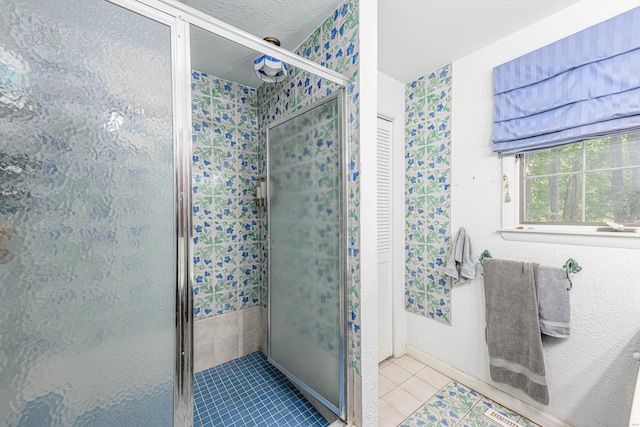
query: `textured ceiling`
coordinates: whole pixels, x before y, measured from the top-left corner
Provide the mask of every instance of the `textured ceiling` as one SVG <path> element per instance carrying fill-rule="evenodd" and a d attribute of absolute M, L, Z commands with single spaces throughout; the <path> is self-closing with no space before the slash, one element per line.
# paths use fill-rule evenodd
<path fill-rule="evenodd" d="M 279 39 L 283 48 L 293 51 L 341 4 L 342 0 L 181 0 L 182 3 L 204 12 L 220 20 L 259 37 L 273 36 Z M 253 73 L 253 60 L 261 54 L 197 28 L 191 31 L 192 42 L 191 57 L 193 69 L 210 73 L 220 77 L 256 88 L 261 82 Z"/>
<path fill-rule="evenodd" d="M 579 1 L 574 0 L 419 0 L 378 0 L 378 69 L 388 75 L 404 83 L 408 82 L 454 60 L 461 58 L 473 52 Z"/>
<path fill-rule="evenodd" d="M 378 0 L 378 69 L 401 82 L 406 83 L 439 67 L 451 62 L 579 1 L 570 0 Z M 185 4 L 200 10 L 214 17 L 259 37 L 272 36 L 279 38 L 284 48 L 293 50 L 310 34 L 341 4 L 343 0 L 180 0 Z M 253 60 L 260 54 L 196 27 L 192 31 L 192 67 L 254 88 L 262 83 L 253 75 Z M 367 7 L 367 1 L 361 0 L 362 7 Z"/>

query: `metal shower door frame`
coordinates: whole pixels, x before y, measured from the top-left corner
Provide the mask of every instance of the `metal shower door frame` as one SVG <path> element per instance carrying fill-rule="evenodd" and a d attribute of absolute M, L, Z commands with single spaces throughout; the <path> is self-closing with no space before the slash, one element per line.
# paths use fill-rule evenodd
<path fill-rule="evenodd" d="M 174 216 L 176 220 L 173 232 L 176 246 L 175 307 L 174 388 L 174 427 L 189 427 L 193 425 L 193 287 L 192 243 L 193 234 L 191 215 L 191 118 L 190 75 L 190 39 L 189 24 L 177 16 L 154 8 L 143 1 L 133 0 L 105 0 L 130 11 L 170 27 L 171 39 L 173 142 L 174 164 Z"/>
<path fill-rule="evenodd" d="M 231 41 L 265 54 L 282 58 L 286 63 L 340 85 L 342 115 L 347 111 L 343 92 L 350 79 L 343 75 L 259 38 L 175 0 L 104 0 L 138 14 L 168 25 L 171 29 L 172 80 L 173 112 L 175 215 L 177 220 L 174 231 L 177 253 L 175 339 L 174 427 L 191 427 L 193 423 L 193 266 L 191 262 L 193 251 L 193 234 L 191 214 L 191 155 L 192 151 L 191 124 L 191 90 L 190 25 L 192 24 Z M 345 418 L 346 374 L 346 357 L 343 357 L 341 403 L 341 418 Z M 344 181 L 342 202 L 346 213 L 346 154 L 343 154 Z M 344 326 L 341 339 L 343 348 L 346 335 L 345 309 L 341 306 L 341 320 Z M 343 116 L 341 135 L 346 153 L 348 148 L 345 126 L 346 120 Z M 346 267 L 341 265 L 344 271 L 344 279 L 341 304 L 346 304 Z M 341 227 L 342 236 L 346 236 L 346 215 Z M 346 264 L 346 244 L 341 264 Z"/>
<path fill-rule="evenodd" d="M 348 382 L 346 377 L 347 369 L 346 347 L 348 334 L 346 318 L 348 271 L 348 235 L 347 230 L 348 208 L 348 171 L 349 147 L 347 131 L 347 108 L 345 92 L 345 88 L 340 88 L 335 92 L 297 111 L 270 124 L 267 129 L 266 138 L 266 174 L 267 196 L 267 224 L 271 223 L 270 144 L 270 130 L 325 104 L 337 99 L 338 115 L 338 126 L 341 146 L 339 151 L 340 189 L 339 203 L 340 221 L 339 239 L 341 247 L 340 254 L 340 275 L 341 279 L 339 288 L 340 300 L 340 391 L 340 403 L 338 408 L 293 374 L 272 359 L 271 352 L 271 317 L 270 304 L 268 304 L 268 360 L 299 387 L 308 393 L 341 418 L 346 421 L 347 391 Z M 268 301 L 271 301 L 271 228 L 268 224 L 267 243 L 267 273 Z"/>

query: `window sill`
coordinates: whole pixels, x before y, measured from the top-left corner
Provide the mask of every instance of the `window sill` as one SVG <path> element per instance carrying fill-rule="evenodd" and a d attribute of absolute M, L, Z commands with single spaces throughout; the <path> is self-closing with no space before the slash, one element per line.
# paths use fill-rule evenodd
<path fill-rule="evenodd" d="M 610 247 L 636 249 L 640 249 L 640 233 L 606 232 L 599 232 L 595 231 L 595 227 L 570 227 L 558 226 L 557 228 L 541 227 L 534 227 L 523 229 L 515 229 L 505 228 L 498 230 L 501 234 L 503 239 L 510 241 L 563 244 L 587 246 Z"/>

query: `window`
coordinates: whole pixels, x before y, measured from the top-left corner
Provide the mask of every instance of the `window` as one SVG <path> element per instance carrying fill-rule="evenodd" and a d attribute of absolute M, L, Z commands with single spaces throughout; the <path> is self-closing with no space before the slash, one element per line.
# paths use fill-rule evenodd
<path fill-rule="evenodd" d="M 640 131 L 636 131 L 573 143 L 565 146 L 523 154 L 520 163 L 520 224 L 576 224 L 593 225 L 613 222 L 636 226 L 640 225 Z"/>
<path fill-rule="evenodd" d="M 497 66 L 493 70 L 494 111 L 492 140 L 494 152 L 500 153 L 502 169 L 502 237 L 507 240 L 546 243 L 556 243 L 640 249 L 640 116 L 640 76 L 636 71 L 640 65 L 640 31 L 628 22 L 640 22 L 640 6 Z M 629 227 L 622 233 L 601 226 L 606 222 L 621 223 Z"/>

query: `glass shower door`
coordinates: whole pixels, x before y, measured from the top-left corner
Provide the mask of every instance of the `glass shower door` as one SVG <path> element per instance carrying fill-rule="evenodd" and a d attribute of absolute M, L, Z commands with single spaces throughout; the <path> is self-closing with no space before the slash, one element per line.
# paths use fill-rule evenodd
<path fill-rule="evenodd" d="M 269 127 L 267 144 L 268 157 L 269 299 L 269 360 L 301 387 L 307 391 L 335 413 L 342 416 L 344 407 L 344 321 L 343 317 L 344 283 L 344 233 L 343 194 L 342 90 L 336 94 Z"/>
<path fill-rule="evenodd" d="M 12 426 L 173 426 L 176 269 L 176 227 L 174 177 L 171 38 L 171 27 L 101 0 L 0 0 L 0 245 L 0 424 Z"/>

